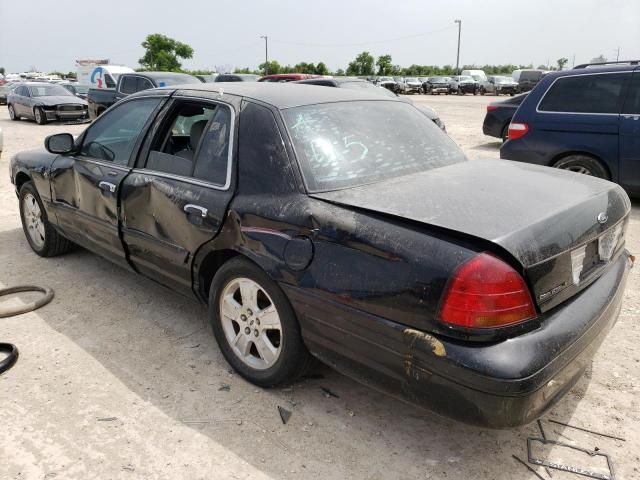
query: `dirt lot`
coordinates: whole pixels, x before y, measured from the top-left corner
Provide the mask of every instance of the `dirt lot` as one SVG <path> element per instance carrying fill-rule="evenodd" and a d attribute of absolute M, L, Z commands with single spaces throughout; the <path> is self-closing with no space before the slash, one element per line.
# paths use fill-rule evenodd
<path fill-rule="evenodd" d="M 0 110 L 0 125 L 5 133 L 5 150 L 0 161 L 0 287 L 21 284 L 36 284 L 55 288 L 55 301 L 34 313 L 0 320 L 0 341 L 16 343 L 21 355 L 15 367 L 0 377 L 0 479 L 205 479 L 218 478 L 427 479 L 535 479 L 534 475 L 512 458 L 512 454 L 526 460 L 526 437 L 540 435 L 536 424 L 509 431 L 491 431 L 465 426 L 373 391 L 324 367 L 321 378 L 307 379 L 288 389 L 259 390 L 231 372 L 214 342 L 204 308 L 83 250 L 52 259 L 39 258 L 30 250 L 21 230 L 16 199 L 6 171 L 10 156 L 23 149 L 41 147 L 45 135 L 56 132 L 80 132 L 83 127 L 58 125 L 39 126 L 29 121 L 11 122 L 4 106 Z M 617 479 L 640 479 L 640 268 L 633 269 L 619 321 L 600 350 L 586 376 L 542 421 L 548 437 L 610 454 Z M 498 157 L 499 141 L 482 135 L 481 126 L 488 97 L 414 97 L 437 109 L 451 134 L 473 160 L 479 156 Z M 640 204 L 635 202 L 627 245 L 634 254 L 640 253 Z M 551 419 L 625 438 L 626 442 L 609 439 L 550 423 Z M 293 412 L 289 423 L 283 426 L 276 407 L 281 406 Z M 553 479 L 580 478 L 572 474 L 553 471 Z M 324 395 L 321 386 L 335 392 L 339 398 Z M 544 478 L 550 478 L 543 468 L 534 468 Z"/>

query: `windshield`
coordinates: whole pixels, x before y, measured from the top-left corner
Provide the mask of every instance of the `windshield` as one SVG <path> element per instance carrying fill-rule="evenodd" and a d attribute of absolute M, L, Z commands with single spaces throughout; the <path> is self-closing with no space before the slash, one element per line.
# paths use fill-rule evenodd
<path fill-rule="evenodd" d="M 45 84 L 41 85 L 28 87 L 32 97 L 51 96 L 73 96 L 73 94 L 63 87 L 58 85 L 50 85 Z"/>
<path fill-rule="evenodd" d="M 390 77 L 380 77 L 379 80 L 381 82 L 392 81 L 394 80 Z"/>
<path fill-rule="evenodd" d="M 368 82 L 364 81 L 355 81 L 351 82 L 343 82 L 339 84 L 341 88 L 345 88 L 355 90 L 364 90 L 370 93 L 377 94 L 381 96 L 397 99 L 397 95 L 385 88 L 373 85 Z"/>
<path fill-rule="evenodd" d="M 472 77 L 468 76 L 460 76 L 458 81 L 474 81 L 474 79 Z"/>
<path fill-rule="evenodd" d="M 430 82 L 437 83 L 449 82 L 451 80 L 450 77 L 432 77 L 430 80 Z"/>
<path fill-rule="evenodd" d="M 88 93 L 89 87 L 88 85 L 78 85 L 74 84 L 73 86 L 77 92 L 75 93 L 84 94 Z"/>
<path fill-rule="evenodd" d="M 184 74 L 176 74 L 165 77 L 153 77 L 159 88 L 160 87 L 171 86 L 176 85 L 187 84 L 191 84 L 195 83 L 198 84 L 202 83 L 198 78 L 190 75 Z"/>
<path fill-rule="evenodd" d="M 407 82 L 418 82 L 418 79 L 414 77 L 409 77 L 404 80 Z"/>
<path fill-rule="evenodd" d="M 403 102 L 387 101 L 354 101 L 304 106 L 284 110 L 283 114 L 309 191 L 313 192 L 343 189 L 437 168 L 466 160 L 464 154 L 447 135 L 443 134 L 435 124 L 413 106 Z"/>

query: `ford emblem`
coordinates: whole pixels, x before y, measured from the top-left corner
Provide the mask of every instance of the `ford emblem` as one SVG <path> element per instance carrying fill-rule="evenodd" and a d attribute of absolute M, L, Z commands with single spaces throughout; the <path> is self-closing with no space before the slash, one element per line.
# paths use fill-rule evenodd
<path fill-rule="evenodd" d="M 600 212 L 597 217 L 597 221 L 601 224 L 605 224 L 608 220 L 608 215 L 605 213 L 607 212 Z"/>

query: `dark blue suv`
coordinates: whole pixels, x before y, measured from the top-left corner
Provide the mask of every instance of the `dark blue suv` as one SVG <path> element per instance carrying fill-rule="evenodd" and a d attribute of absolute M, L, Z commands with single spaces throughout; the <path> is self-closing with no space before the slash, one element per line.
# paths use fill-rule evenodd
<path fill-rule="evenodd" d="M 560 168 L 600 177 L 619 183 L 631 195 L 640 196 L 640 68 L 637 60 L 597 66 L 582 65 L 571 70 L 553 73 L 544 77 L 522 103 L 515 114 L 509 128 L 508 139 L 500 149 L 500 158 Z"/>

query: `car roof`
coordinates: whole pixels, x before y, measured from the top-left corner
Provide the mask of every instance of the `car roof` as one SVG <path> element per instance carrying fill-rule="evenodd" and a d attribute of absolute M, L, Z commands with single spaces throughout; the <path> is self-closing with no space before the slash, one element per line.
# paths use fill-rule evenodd
<path fill-rule="evenodd" d="M 143 72 L 129 72 L 126 74 L 147 76 L 151 78 L 168 78 L 173 77 L 194 76 L 186 73 L 172 72 L 150 71 L 145 71 Z"/>
<path fill-rule="evenodd" d="M 547 76 L 559 77 L 564 76 L 585 75 L 597 73 L 629 72 L 640 69 L 639 65 L 628 64 L 624 65 L 616 65 L 594 66 L 590 66 L 582 68 L 577 68 L 566 70 L 550 72 Z"/>
<path fill-rule="evenodd" d="M 288 83 L 234 82 L 220 82 L 216 83 L 204 83 L 167 87 L 158 90 L 164 90 L 168 88 L 175 91 L 183 90 L 218 93 L 221 89 L 224 94 L 235 95 L 260 101 L 271 105 L 279 109 L 283 109 L 306 105 L 350 101 L 366 100 L 381 101 L 396 101 L 391 98 L 384 98 L 378 95 L 356 90 L 335 88 L 310 88 L 306 85 Z"/>

